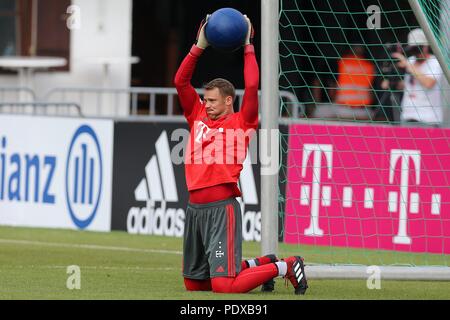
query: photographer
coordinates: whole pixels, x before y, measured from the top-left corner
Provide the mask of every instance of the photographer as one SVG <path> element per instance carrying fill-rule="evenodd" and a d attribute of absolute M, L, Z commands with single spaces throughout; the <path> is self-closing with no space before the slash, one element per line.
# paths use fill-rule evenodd
<path fill-rule="evenodd" d="M 396 61 L 392 59 L 392 53 L 397 52 L 403 52 L 403 49 L 400 43 L 388 43 L 384 45 L 384 51 L 386 55 L 381 61 L 379 68 L 383 77 L 377 78 L 374 86 L 378 88 L 377 97 L 379 105 L 375 112 L 375 118 L 381 121 L 385 121 L 392 124 L 398 124 L 400 121 L 400 107 L 403 94 L 403 87 L 404 69 L 399 69 L 396 65 Z"/>
<path fill-rule="evenodd" d="M 398 52 L 393 53 L 392 57 L 398 59 L 397 66 L 407 71 L 403 82 L 404 88 L 404 94 L 401 103 L 402 112 L 401 117 L 401 122 L 414 122 L 426 125 L 437 126 L 441 124 L 443 119 L 441 101 L 441 94 L 439 88 L 439 83 L 443 73 L 441 68 L 435 56 L 431 54 L 429 45 L 424 33 L 421 29 L 414 29 L 408 35 L 408 47 L 406 51 L 411 55 L 408 59 L 402 54 Z"/>

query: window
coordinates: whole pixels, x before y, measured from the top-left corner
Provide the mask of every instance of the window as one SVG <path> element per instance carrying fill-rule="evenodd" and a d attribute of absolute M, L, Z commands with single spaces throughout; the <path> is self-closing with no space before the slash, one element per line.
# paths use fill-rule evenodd
<path fill-rule="evenodd" d="M 8 56 L 15 55 L 20 51 L 20 47 L 18 39 L 18 18 L 15 0 L 2 0 L 0 3 L 0 56 Z"/>
<path fill-rule="evenodd" d="M 63 57 L 67 59 L 68 63 L 66 67 L 56 68 L 53 70 L 69 70 L 70 46 L 70 31 L 66 25 L 67 16 L 66 12 L 71 3 L 71 0 L 0 0 L 0 56 L 31 56 L 35 55 L 42 56 L 50 56 Z"/>

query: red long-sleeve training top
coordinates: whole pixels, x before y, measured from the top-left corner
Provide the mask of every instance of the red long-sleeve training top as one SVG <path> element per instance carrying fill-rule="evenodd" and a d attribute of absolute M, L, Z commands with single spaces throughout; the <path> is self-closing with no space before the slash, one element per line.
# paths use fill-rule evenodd
<path fill-rule="evenodd" d="M 258 101 L 259 69 L 257 64 L 253 45 L 245 45 L 244 50 L 244 74 L 245 90 L 240 111 L 235 113 L 225 115 L 215 120 L 210 119 L 207 115 L 204 101 L 199 96 L 191 84 L 191 79 L 198 59 L 204 50 L 194 45 L 181 64 L 175 76 L 175 84 L 181 104 L 190 129 L 190 135 L 185 160 L 185 173 L 188 190 L 190 194 L 190 203 L 207 203 L 241 195 L 237 184 L 252 132 L 258 128 Z"/>

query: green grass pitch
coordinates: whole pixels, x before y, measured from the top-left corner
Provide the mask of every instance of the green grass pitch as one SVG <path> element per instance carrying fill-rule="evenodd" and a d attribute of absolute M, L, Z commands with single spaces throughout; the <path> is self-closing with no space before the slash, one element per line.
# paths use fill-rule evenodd
<path fill-rule="evenodd" d="M 181 260 L 182 240 L 178 238 L 136 235 L 130 235 L 124 232 L 99 233 L 64 230 L 5 227 L 0 227 L 0 299 L 150 299 L 154 300 L 167 299 L 184 300 L 221 299 L 236 300 L 240 299 L 275 300 L 300 299 L 450 299 L 450 282 L 440 281 L 395 281 L 381 280 L 381 290 L 368 290 L 366 284 L 366 280 L 335 280 L 309 279 L 309 288 L 305 296 L 295 296 L 290 284 L 286 287 L 283 279 L 277 278 L 274 293 L 263 293 L 257 288 L 247 294 L 216 294 L 209 292 L 189 292 L 185 291 L 181 274 Z M 448 256 L 436 255 L 417 255 L 386 252 L 300 246 L 280 243 L 280 256 L 299 254 L 304 256 L 306 263 L 326 261 L 360 263 L 395 263 L 412 264 L 419 263 L 448 265 Z M 69 290 L 66 285 L 69 275 L 66 268 L 71 265 L 80 266 L 81 276 L 81 289 Z M 253 257 L 258 255 L 260 247 L 258 242 L 244 242 L 243 257 Z"/>

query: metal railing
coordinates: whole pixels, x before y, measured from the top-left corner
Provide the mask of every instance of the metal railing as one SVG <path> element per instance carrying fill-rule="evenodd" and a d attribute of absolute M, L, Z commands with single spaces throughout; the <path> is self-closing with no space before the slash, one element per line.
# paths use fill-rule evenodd
<path fill-rule="evenodd" d="M 176 109 L 177 93 L 176 88 L 146 87 L 112 88 L 95 88 L 77 87 L 55 88 L 47 92 L 42 99 L 37 99 L 36 95 L 32 89 L 24 87 L 0 87 L 0 112 L 8 111 L 17 113 L 40 114 L 61 114 L 74 107 L 76 114 L 82 116 L 84 110 L 91 115 L 98 116 L 118 116 L 125 114 L 134 117 L 157 115 L 157 106 L 162 106 L 164 116 L 175 116 Z M 280 91 L 280 100 L 291 109 L 290 116 L 295 119 L 304 112 L 304 108 L 295 95 L 287 91 Z M 237 104 L 241 104 L 245 90 L 236 90 Z M 162 104 L 156 102 L 160 98 L 165 99 Z M 198 93 L 202 94 L 203 89 L 196 89 Z M 47 111 L 52 108 L 52 112 Z"/>
<path fill-rule="evenodd" d="M 35 101 L 36 99 L 36 95 L 32 89 L 27 87 L 0 87 L 0 102 L 7 101 L 15 100 L 20 101 Z"/>
<path fill-rule="evenodd" d="M 86 101 L 89 101 L 90 108 L 94 109 L 96 115 L 102 115 L 102 111 L 106 102 L 110 105 L 106 108 L 112 116 L 120 114 L 119 110 L 123 104 L 121 100 L 125 97 L 125 101 L 129 101 L 130 105 L 130 116 L 147 115 L 156 115 L 157 101 L 158 96 L 166 97 L 166 110 L 165 115 L 174 116 L 175 102 L 177 92 L 175 88 L 149 87 L 107 88 L 98 88 L 68 87 L 66 88 L 56 88 L 49 91 L 44 97 L 44 101 L 60 101 L 65 102 L 69 100 L 83 106 Z M 291 116 L 295 118 L 304 112 L 304 108 L 295 95 L 287 91 L 280 91 L 280 97 L 287 105 L 291 107 Z M 245 91 L 241 89 L 236 91 L 237 102 L 240 106 Z M 138 99 L 142 96 L 148 96 L 140 101 L 146 101 L 146 104 L 140 103 Z M 200 95 L 203 89 L 196 89 Z"/>
<path fill-rule="evenodd" d="M 70 110 L 75 110 L 76 116 L 83 117 L 80 105 L 76 103 L 70 102 L 35 102 L 37 101 L 29 102 L 8 102 L 0 101 L 0 113 L 8 113 L 38 115 L 49 115 L 56 116 L 60 115 L 62 116 L 73 115 Z"/>

